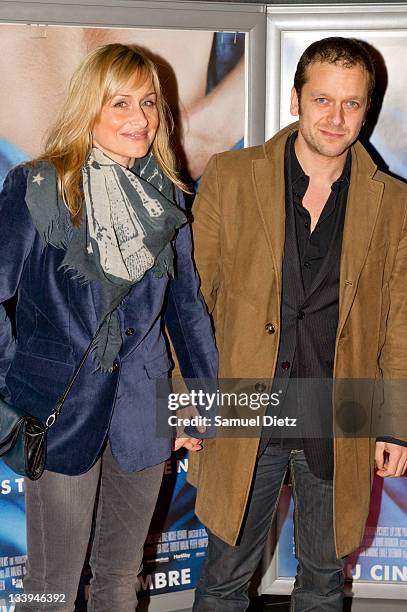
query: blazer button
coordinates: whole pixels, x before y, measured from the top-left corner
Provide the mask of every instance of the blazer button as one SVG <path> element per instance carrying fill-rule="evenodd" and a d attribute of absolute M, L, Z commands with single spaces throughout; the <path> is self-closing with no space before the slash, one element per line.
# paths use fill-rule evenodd
<path fill-rule="evenodd" d="M 301 310 L 299 311 L 298 311 L 297 315 L 297 319 L 301 320 L 304 319 L 305 315 L 305 312 Z"/>
<path fill-rule="evenodd" d="M 265 326 L 265 330 L 266 330 L 268 334 L 274 334 L 276 330 L 276 329 L 273 323 L 267 323 Z"/>
<path fill-rule="evenodd" d="M 116 361 L 114 361 L 112 365 L 112 371 L 114 372 L 118 371 L 119 367 L 119 363 Z"/>
<path fill-rule="evenodd" d="M 255 390 L 259 392 L 264 392 L 266 389 L 267 388 L 265 383 L 261 382 L 257 382 L 255 385 Z"/>
<path fill-rule="evenodd" d="M 125 334 L 128 336 L 132 336 L 135 332 L 134 328 L 133 328 L 130 327 L 125 330 Z"/>
<path fill-rule="evenodd" d="M 291 364 L 290 363 L 289 361 L 285 361 L 283 362 L 282 362 L 281 366 L 283 370 L 287 370 L 289 369 Z"/>

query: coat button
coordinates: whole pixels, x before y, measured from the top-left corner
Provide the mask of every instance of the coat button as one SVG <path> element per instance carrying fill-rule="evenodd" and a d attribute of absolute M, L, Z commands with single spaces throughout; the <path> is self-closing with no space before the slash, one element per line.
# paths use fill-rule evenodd
<path fill-rule="evenodd" d="M 281 363 L 281 366 L 283 370 L 287 370 L 289 369 L 291 364 L 290 363 L 289 361 L 285 361 Z"/>
<path fill-rule="evenodd" d="M 305 312 L 301 310 L 299 311 L 298 311 L 297 315 L 297 319 L 301 320 L 304 319 L 305 315 Z"/>
<path fill-rule="evenodd" d="M 114 372 L 118 371 L 119 367 L 119 363 L 116 361 L 114 361 L 112 365 L 112 371 Z"/>
<path fill-rule="evenodd" d="M 134 328 L 130 327 L 125 330 L 125 334 L 128 336 L 132 336 L 135 332 Z"/>
<path fill-rule="evenodd" d="M 266 389 L 267 388 L 265 383 L 261 382 L 257 382 L 255 385 L 255 390 L 259 392 L 264 392 Z"/>
<path fill-rule="evenodd" d="M 276 330 L 276 329 L 273 323 L 267 323 L 265 326 L 265 330 L 270 334 L 274 334 Z"/>

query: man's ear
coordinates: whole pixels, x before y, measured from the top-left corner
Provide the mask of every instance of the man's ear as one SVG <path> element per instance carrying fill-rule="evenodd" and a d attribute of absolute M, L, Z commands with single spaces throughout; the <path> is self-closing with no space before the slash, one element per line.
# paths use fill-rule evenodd
<path fill-rule="evenodd" d="M 292 86 L 291 92 L 290 113 L 294 116 L 298 116 L 299 114 L 299 102 L 298 95 L 296 89 Z"/>

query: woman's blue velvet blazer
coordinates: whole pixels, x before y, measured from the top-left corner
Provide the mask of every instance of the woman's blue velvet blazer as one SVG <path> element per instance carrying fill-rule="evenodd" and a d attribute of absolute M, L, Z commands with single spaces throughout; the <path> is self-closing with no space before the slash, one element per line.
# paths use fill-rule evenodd
<path fill-rule="evenodd" d="M 156 378 L 167 378 L 171 365 L 163 333 L 164 321 L 170 335 L 184 376 L 214 378 L 217 374 L 217 355 L 210 320 L 199 290 L 199 280 L 192 261 L 190 226 L 184 225 L 175 239 L 175 279 L 158 278 L 148 271 L 141 281 L 135 284 L 119 309 L 123 344 L 117 359 L 118 368 L 112 372 L 97 371 L 92 357 L 88 358 L 55 426 L 49 430 L 47 469 L 70 475 L 85 473 L 96 460 L 107 437 L 114 456 L 124 470 L 133 471 L 160 463 L 170 455 L 171 437 L 157 434 Z M 20 165 L 8 174 L 0 198 L 0 390 L 8 401 L 45 420 L 65 387 L 94 333 L 101 310 L 101 292 L 97 282 L 83 284 L 72 275 L 59 269 L 65 252 L 50 245 L 45 247 L 33 224 L 25 201 L 27 169 Z M 15 336 L 2 303 L 16 294 L 17 299 Z M 182 194 L 178 194 L 178 203 L 182 206 Z"/>

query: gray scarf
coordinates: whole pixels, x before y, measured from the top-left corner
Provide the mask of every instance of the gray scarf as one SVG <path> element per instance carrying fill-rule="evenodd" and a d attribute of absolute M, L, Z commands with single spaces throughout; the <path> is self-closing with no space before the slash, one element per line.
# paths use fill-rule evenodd
<path fill-rule="evenodd" d="M 75 272 L 75 277 L 85 282 L 96 280 L 102 284 L 103 310 L 99 323 L 101 330 L 95 343 L 95 357 L 101 369 L 110 370 L 122 344 L 119 319 L 117 308 L 129 292 L 133 284 L 139 281 L 150 268 L 157 278 L 167 274 L 173 276 L 173 250 L 170 243 L 175 234 L 175 230 L 186 222 L 184 213 L 173 204 L 173 183 L 161 172 L 152 152 L 137 162 L 131 171 L 113 161 L 97 149 L 93 149 L 83 169 L 83 186 L 85 202 L 81 224 L 76 228 L 71 225 L 67 208 L 58 197 L 55 167 L 45 162 L 40 162 L 30 169 L 27 178 L 26 202 L 35 225 L 45 245 L 66 249 L 61 268 Z"/>

